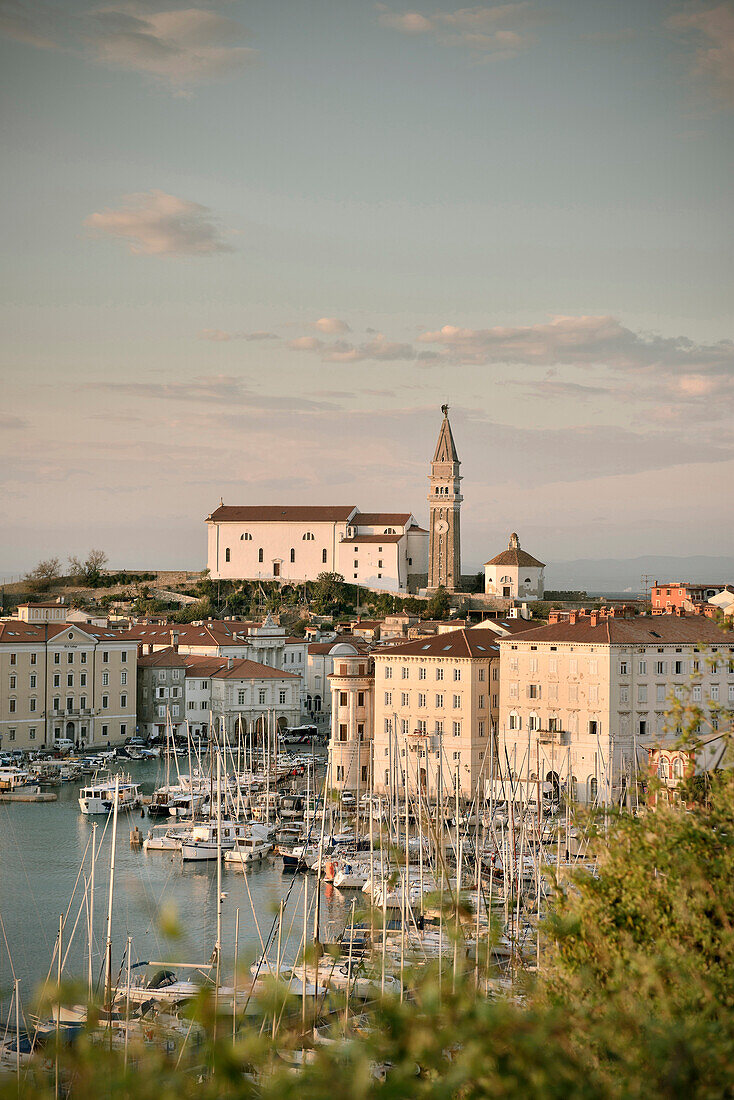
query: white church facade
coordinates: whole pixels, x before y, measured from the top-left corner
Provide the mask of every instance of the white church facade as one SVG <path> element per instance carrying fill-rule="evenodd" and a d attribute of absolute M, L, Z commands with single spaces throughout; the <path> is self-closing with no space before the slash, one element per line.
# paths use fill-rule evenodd
<path fill-rule="evenodd" d="M 485 593 L 502 599 L 519 600 L 542 600 L 544 593 L 544 564 L 521 548 L 518 534 L 513 532 L 510 537 L 508 549 L 500 553 L 485 564 Z"/>
<path fill-rule="evenodd" d="M 356 506 L 228 506 L 222 503 L 207 517 L 208 535 L 208 566 L 211 579 L 252 580 L 277 580 L 283 583 L 301 583 L 315 580 L 321 572 L 338 572 L 349 583 L 387 592 L 408 592 L 424 584 L 428 568 L 428 532 L 420 526 L 411 513 L 360 513 Z"/>

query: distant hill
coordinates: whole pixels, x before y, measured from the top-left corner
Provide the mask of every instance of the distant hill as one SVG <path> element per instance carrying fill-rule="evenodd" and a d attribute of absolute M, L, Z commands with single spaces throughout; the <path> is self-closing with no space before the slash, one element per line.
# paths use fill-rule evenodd
<path fill-rule="evenodd" d="M 644 588 L 641 578 L 645 573 L 660 581 L 671 580 L 681 580 L 697 582 L 723 582 L 734 583 L 734 557 L 691 556 L 686 557 L 651 555 L 627 559 L 579 559 L 572 561 L 549 563 L 546 568 L 545 585 L 548 590 L 585 590 L 590 593 L 642 593 Z"/>

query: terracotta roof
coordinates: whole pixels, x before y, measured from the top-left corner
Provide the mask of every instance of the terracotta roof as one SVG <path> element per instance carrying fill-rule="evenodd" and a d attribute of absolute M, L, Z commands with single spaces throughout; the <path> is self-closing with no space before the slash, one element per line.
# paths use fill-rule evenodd
<path fill-rule="evenodd" d="M 354 506 L 229 506 L 220 505 L 207 519 L 214 522 L 260 522 L 331 523 L 348 521 L 356 510 Z"/>
<path fill-rule="evenodd" d="M 333 647 L 342 642 L 346 642 L 355 646 L 359 652 L 368 652 L 364 639 L 347 634 L 341 634 L 335 638 L 325 642 L 313 642 L 308 644 L 308 651 L 309 655 L 313 655 L 328 654 Z"/>
<path fill-rule="evenodd" d="M 185 655 L 181 654 L 171 646 L 149 654 L 139 656 L 137 661 L 138 667 L 144 668 L 157 667 L 185 667 L 186 663 L 185 659 Z"/>
<path fill-rule="evenodd" d="M 248 645 L 248 624 L 213 620 L 202 627 L 189 624 L 176 624 L 172 623 L 160 625 L 136 624 L 117 635 L 136 642 L 146 644 L 159 644 L 163 642 L 170 644 L 172 631 L 176 633 L 180 644 L 187 645 Z"/>
<path fill-rule="evenodd" d="M 484 564 L 487 565 L 500 565 L 517 566 L 544 567 L 545 563 L 543 563 L 519 547 L 503 551 Z"/>
<path fill-rule="evenodd" d="M 481 624 L 477 624 L 476 629 L 482 629 L 490 631 L 498 636 L 523 633 L 529 630 L 538 629 L 538 624 L 537 620 L 526 620 L 519 617 L 515 618 L 507 618 L 501 619 L 486 619 Z"/>
<path fill-rule="evenodd" d="M 709 618 L 702 616 L 681 617 L 675 616 L 640 616 L 630 619 L 617 617 L 600 619 L 594 626 L 589 616 L 585 616 L 573 624 L 565 621 L 523 632 L 518 638 L 498 638 L 500 645 L 511 641 L 526 642 L 552 642 L 556 641 L 618 645 L 625 644 L 668 644 L 734 645 L 734 632 L 721 630 Z"/>
<path fill-rule="evenodd" d="M 231 667 L 227 667 L 226 662 L 222 668 L 210 674 L 211 678 L 252 679 L 256 680 L 267 679 L 287 679 L 296 680 L 301 678 L 295 674 L 245 659 L 238 660 L 236 659 L 232 661 Z"/>
<path fill-rule="evenodd" d="M 420 638 L 390 647 L 390 655 L 437 657 L 484 657 L 488 658 L 497 656 L 499 652 L 497 640 L 487 636 L 486 630 L 471 628 L 447 632 L 433 636 Z"/>
<path fill-rule="evenodd" d="M 13 619 L 0 622 L 0 642 L 26 642 L 43 642 L 45 638 L 50 641 L 67 630 L 74 630 L 99 641 L 106 640 L 112 642 L 128 641 L 124 632 L 115 631 L 85 623 L 74 622 L 66 623 L 48 623 L 32 624 Z"/>
<path fill-rule="evenodd" d="M 423 528 L 417 524 L 412 524 L 408 530 L 408 534 L 418 533 L 429 534 L 428 530 Z"/>
<path fill-rule="evenodd" d="M 397 543 L 406 536 L 403 534 L 371 534 L 369 535 L 359 535 L 352 538 L 345 538 L 340 540 L 340 545 L 344 544 L 391 543 Z"/>
<path fill-rule="evenodd" d="M 411 513 L 389 513 L 358 513 L 353 518 L 352 523 L 357 526 L 367 525 L 392 524 L 405 526 L 409 521 L 411 517 Z"/>

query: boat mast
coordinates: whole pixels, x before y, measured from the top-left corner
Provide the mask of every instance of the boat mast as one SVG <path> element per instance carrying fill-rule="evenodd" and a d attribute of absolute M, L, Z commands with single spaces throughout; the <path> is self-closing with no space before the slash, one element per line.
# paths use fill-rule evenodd
<path fill-rule="evenodd" d="M 112 1001 L 112 935 L 111 931 L 113 900 L 116 841 L 118 812 L 119 790 L 119 774 L 115 778 L 115 793 L 113 811 L 113 823 L 111 847 L 110 877 L 108 902 L 106 944 L 105 967 L 106 976 L 105 983 L 105 1002 L 111 1015 Z M 110 1026 L 110 1042 L 112 1038 L 112 1030 Z"/>

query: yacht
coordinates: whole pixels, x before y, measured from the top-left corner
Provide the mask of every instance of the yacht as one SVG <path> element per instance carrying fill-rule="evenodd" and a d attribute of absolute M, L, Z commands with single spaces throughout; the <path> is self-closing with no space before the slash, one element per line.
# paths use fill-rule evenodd
<path fill-rule="evenodd" d="M 245 838 L 249 831 L 249 826 L 243 823 L 238 823 L 230 821 L 223 821 L 221 825 L 221 844 L 218 840 L 216 822 L 211 822 L 194 825 L 183 840 L 181 846 L 183 862 L 193 861 L 216 860 L 219 852 L 233 849 L 238 838 Z"/>
<path fill-rule="evenodd" d="M 81 812 L 86 815 L 109 814 L 114 808 L 116 792 L 117 788 L 117 804 L 118 812 L 136 809 L 141 806 L 141 797 L 138 784 L 131 781 L 130 776 L 121 776 L 116 779 L 111 777 L 86 786 L 80 789 L 79 802 Z"/>

